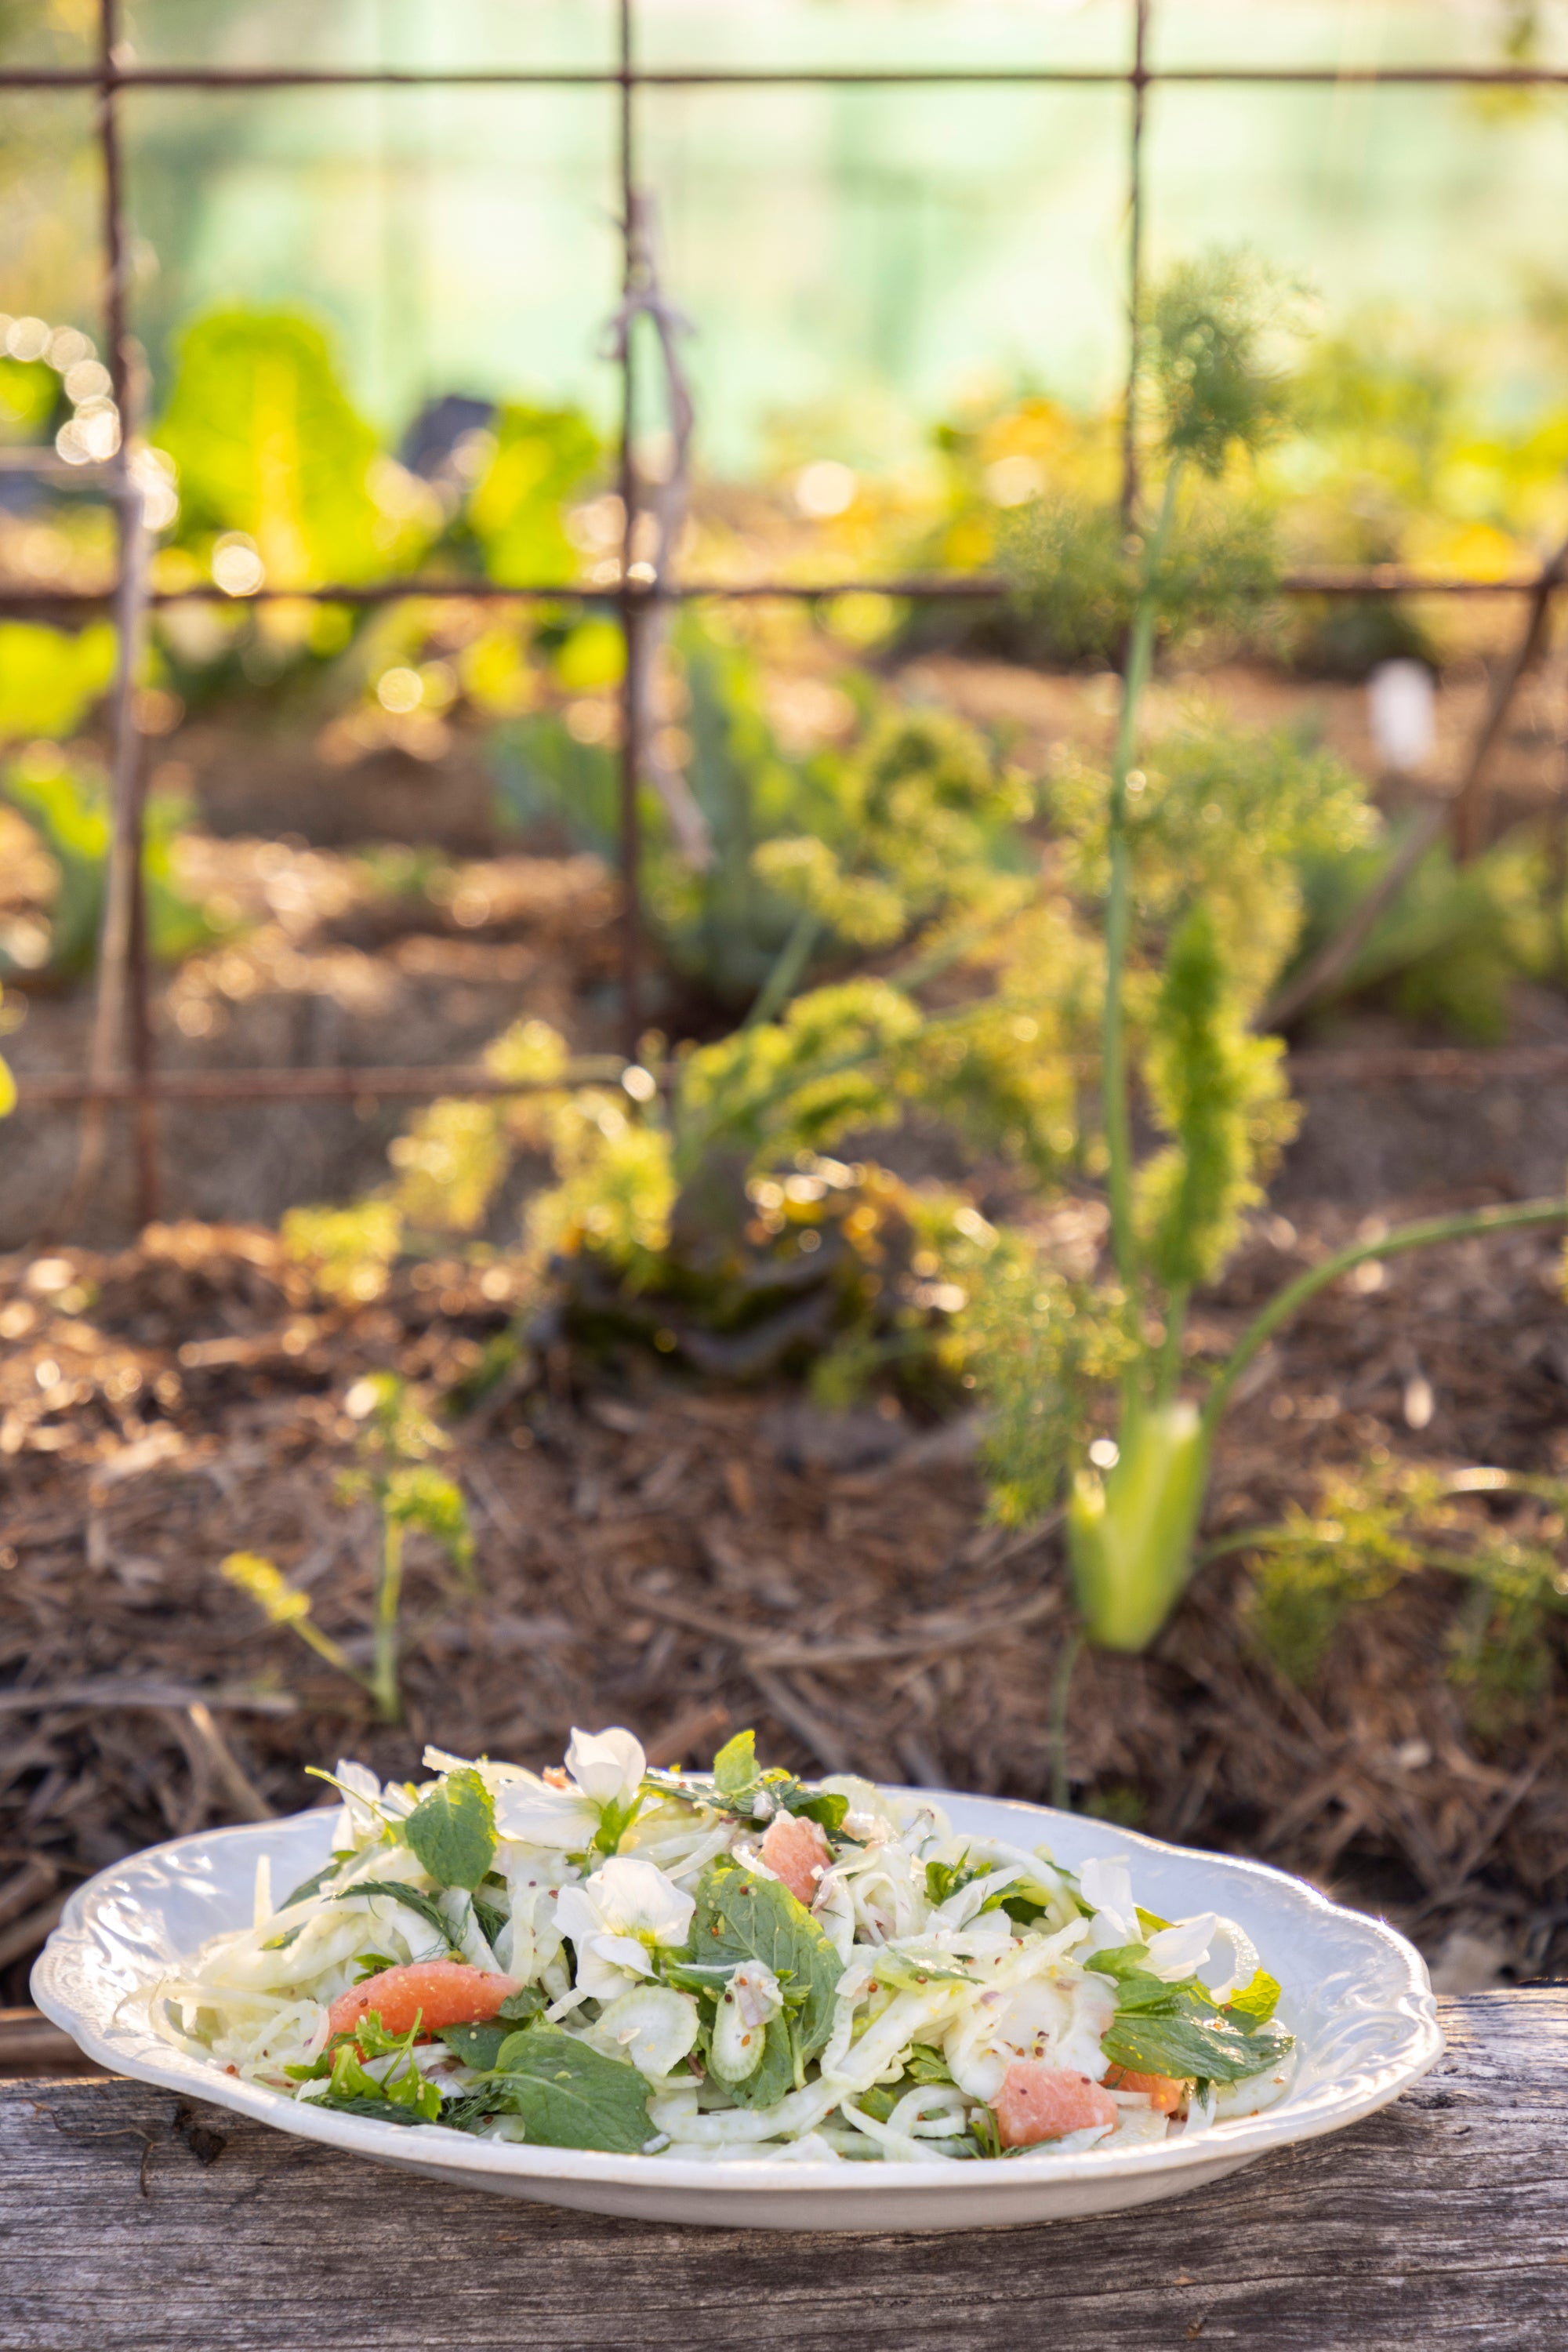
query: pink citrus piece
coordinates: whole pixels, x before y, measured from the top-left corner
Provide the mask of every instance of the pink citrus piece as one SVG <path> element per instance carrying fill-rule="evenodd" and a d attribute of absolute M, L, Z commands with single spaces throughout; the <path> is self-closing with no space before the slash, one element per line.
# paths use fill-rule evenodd
<path fill-rule="evenodd" d="M 1082 2074 L 1051 2066 L 1036 2060 L 1014 2060 L 1008 2066 L 999 2091 L 991 2104 L 996 2117 L 1000 2142 L 1005 2147 L 1028 2147 L 1093 2126 L 1115 2126 L 1119 2110 L 1108 2092 Z"/>
<path fill-rule="evenodd" d="M 807 1817 L 779 1813 L 769 1825 L 760 1847 L 761 1859 L 799 1901 L 809 1907 L 816 1897 L 821 1872 L 831 1857 L 826 1836 L 818 1822 Z"/>
<path fill-rule="evenodd" d="M 517 1979 L 447 1959 L 407 1963 L 386 1970 L 339 1995 L 331 2005 L 328 2022 L 332 2035 L 353 2031 L 372 2010 L 380 2015 L 384 2030 L 391 2035 L 405 2034 L 418 2021 L 425 2039 L 446 2026 L 493 2021 L 505 2000 L 520 1989 Z"/>

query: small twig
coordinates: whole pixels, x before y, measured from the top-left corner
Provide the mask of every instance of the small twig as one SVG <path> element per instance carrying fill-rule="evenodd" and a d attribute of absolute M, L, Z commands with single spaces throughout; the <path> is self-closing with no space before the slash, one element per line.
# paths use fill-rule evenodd
<path fill-rule="evenodd" d="M 58 1922 L 68 1896 L 62 1892 L 0 1931 L 0 1969 L 37 1950 Z"/>
<path fill-rule="evenodd" d="M 107 1677 L 79 1682 L 0 1690 L 0 1714 L 42 1713 L 56 1708 L 186 1708 L 198 1703 L 209 1708 L 281 1716 L 296 1713 L 300 1702 L 285 1694 L 226 1686 L 204 1690 L 180 1683 Z"/>
<path fill-rule="evenodd" d="M 827 1771 L 837 1774 L 847 1769 L 848 1753 L 837 1733 L 816 1715 L 780 1675 L 755 1665 L 749 1659 L 744 1662 L 746 1674 L 775 1717 L 813 1749 Z"/>
<path fill-rule="evenodd" d="M 140 2141 L 143 2147 L 138 2175 L 140 2194 L 144 2198 L 150 2198 L 148 2168 L 153 2153 L 159 2143 L 160 2135 L 131 2126 L 113 2127 L 83 2127 L 63 2124 L 57 2113 L 45 2103 L 36 2100 L 29 2102 L 35 2112 L 48 2117 L 61 2136 L 78 2139 L 114 2139 L 128 2137 Z"/>

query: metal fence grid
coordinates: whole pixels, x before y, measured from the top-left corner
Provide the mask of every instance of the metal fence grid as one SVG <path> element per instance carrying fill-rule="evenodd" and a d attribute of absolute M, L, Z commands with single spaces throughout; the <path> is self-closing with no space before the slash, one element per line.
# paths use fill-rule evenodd
<path fill-rule="evenodd" d="M 86 1072 L 17 1074 L 22 1105 L 81 1105 L 85 1120 L 78 1200 L 98 1175 L 110 1107 L 130 1105 L 136 1140 L 136 1199 L 142 1223 L 159 1212 L 157 1109 L 160 1103 L 426 1099 L 447 1093 L 517 1093 L 518 1086 L 467 1066 L 160 1071 L 156 1060 L 142 866 L 145 775 L 134 688 L 149 612 L 165 603 L 232 600 L 215 583 L 165 594 L 152 588 L 142 496 L 131 465 L 138 426 L 121 136 L 124 104 L 144 89 L 248 91 L 334 88 L 595 88 L 618 90 L 616 156 L 626 314 L 639 296 L 637 96 L 640 89 L 948 86 L 1122 87 L 1128 94 L 1126 297 L 1129 320 L 1121 501 L 1131 522 L 1138 511 L 1136 384 L 1146 213 L 1144 148 L 1149 92 L 1163 86 L 1568 87 L 1568 68 L 1542 66 L 1153 67 L 1149 62 L 1152 0 L 1128 0 L 1130 62 L 1126 67 L 647 68 L 637 65 L 637 0 L 616 0 L 616 62 L 605 68 L 447 68 L 138 66 L 121 43 L 120 0 L 98 0 L 95 61 L 91 65 L 0 67 L 0 91 L 93 91 L 100 164 L 104 330 L 121 439 L 116 456 L 100 465 L 68 467 L 50 453 L 14 453 L 28 469 L 97 482 L 117 514 L 115 584 L 101 593 L 0 587 L 0 612 L 58 615 L 110 606 L 119 653 L 110 699 L 111 831 L 91 1053 Z M 521 586 L 414 575 L 366 584 L 255 589 L 250 602 L 283 597 L 362 607 L 412 597 L 613 604 L 626 650 L 620 759 L 620 975 L 623 1028 L 629 1055 L 639 1034 L 642 968 L 639 799 L 646 759 L 634 691 L 639 633 L 658 606 L 676 601 L 786 599 L 808 604 L 854 592 L 910 601 L 1003 600 L 1007 583 L 986 574 L 734 583 L 670 579 L 633 562 L 633 543 L 647 489 L 636 460 L 636 337 L 627 331 L 616 361 L 621 378 L 618 474 L 624 517 L 618 581 L 585 586 Z M 1483 768 L 1519 683 L 1543 646 L 1551 599 L 1568 573 L 1568 549 L 1519 578 L 1434 577 L 1394 566 L 1295 572 L 1279 583 L 1285 594 L 1523 596 L 1528 611 L 1516 655 L 1500 669 L 1452 809 L 1472 814 Z M 1474 1056 L 1443 1049 L 1315 1056 L 1328 1083 L 1467 1075 Z M 1542 1048 L 1493 1052 L 1492 1066 L 1543 1077 Z M 613 1077 L 622 1066 L 612 1059 L 583 1074 Z M 1544 1049 L 1554 1074 L 1565 1062 L 1558 1049 Z"/>

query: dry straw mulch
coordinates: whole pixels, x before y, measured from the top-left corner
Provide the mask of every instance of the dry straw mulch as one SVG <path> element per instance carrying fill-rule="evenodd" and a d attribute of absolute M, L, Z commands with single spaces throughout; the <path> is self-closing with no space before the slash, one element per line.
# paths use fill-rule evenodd
<path fill-rule="evenodd" d="M 318 1796 L 302 1767 L 353 1751 L 387 1771 L 412 1769 L 425 1740 L 541 1763 L 559 1757 L 571 1724 L 631 1723 L 659 1760 L 704 1760 L 726 1731 L 752 1721 L 769 1754 L 799 1765 L 1041 1798 L 1050 1785 L 1049 1683 L 1069 1619 L 1058 1539 L 987 1528 L 968 1424 L 924 1430 L 875 1410 L 829 1420 L 790 1395 L 711 1394 L 635 1365 L 614 1376 L 559 1360 L 455 1436 L 478 1538 L 478 1591 L 467 1594 L 416 1541 L 410 1556 L 406 1727 L 376 1727 L 360 1695 L 216 1574 L 230 1549 L 267 1551 L 311 1595 L 321 1624 L 363 1657 L 373 1550 L 368 1519 L 333 1492 L 353 1444 L 343 1396 L 364 1370 L 393 1367 L 437 1391 L 467 1370 L 512 1310 L 506 1267 L 419 1266 L 376 1303 L 349 1309 L 324 1299 L 261 1229 L 151 1228 L 136 1249 L 0 1265 L 0 1998 L 21 1999 L 24 1962 L 69 1884 L 138 1845 L 218 1821 L 293 1811 Z M 1241 1565 L 1208 1570 L 1149 1659 L 1084 1658 L 1073 1686 L 1069 1753 L 1076 1801 L 1185 1842 L 1261 1854 L 1405 1921 L 1435 1949 L 1458 1927 L 1523 1974 L 1568 1954 L 1568 1798 L 1559 1683 L 1506 1734 L 1480 1739 L 1444 1668 L 1451 1594 L 1424 1576 L 1347 1621 L 1314 1687 L 1293 1690 L 1248 1640 Z M 1317 1470 L 1385 1444 L 1426 1460 L 1568 1471 L 1568 1329 L 1552 1241 L 1527 1235 L 1402 1261 L 1381 1291 L 1328 1295 L 1265 1364 L 1226 1433 L 1210 1527 L 1250 1525 L 1314 1494 Z M 1197 1335 L 1214 1346 L 1280 1277 L 1348 1230 L 1329 1213 L 1307 1230 L 1263 1220 Z M 1405 1418 L 1423 1381 L 1435 1409 L 1419 1433 Z"/>

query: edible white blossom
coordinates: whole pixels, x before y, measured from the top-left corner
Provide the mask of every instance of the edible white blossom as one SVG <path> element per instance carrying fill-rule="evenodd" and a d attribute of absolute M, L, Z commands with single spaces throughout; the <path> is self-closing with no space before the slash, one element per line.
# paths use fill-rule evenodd
<path fill-rule="evenodd" d="M 563 1887 L 556 1906 L 555 1925 L 573 1942 L 577 1955 L 576 1990 L 596 1998 L 610 1998 L 625 1989 L 626 1975 L 646 1977 L 653 1973 L 647 1951 L 652 1947 L 674 1948 L 685 1943 L 695 1907 L 694 1897 L 678 1887 L 655 1864 L 629 1857 L 613 1857 L 581 1885 Z"/>
<path fill-rule="evenodd" d="M 632 1733 L 615 1727 L 595 1737 L 574 1727 L 565 1756 L 565 1769 L 571 1780 L 598 1806 L 628 1805 L 637 1795 L 646 1769 L 646 1752 Z"/>
<path fill-rule="evenodd" d="M 626 1810 L 635 1802 L 647 1767 L 644 1750 L 632 1734 L 618 1728 L 595 1736 L 574 1728 L 565 1757 L 565 1786 L 555 1785 L 527 1772 L 509 1780 L 496 1792 L 496 1827 L 500 1837 L 562 1852 L 578 1852 L 593 1845 L 604 1815 L 609 1809 Z"/>
<path fill-rule="evenodd" d="M 383 1802 L 383 1786 L 376 1775 L 363 1765 L 351 1759 L 340 1759 L 333 1776 L 343 1800 L 349 1840 L 355 1848 L 377 1841 L 382 1833 L 382 1821 L 375 1808 Z M 404 1811 L 407 1808 L 397 1806 L 389 1810 Z"/>
<path fill-rule="evenodd" d="M 1178 1982 L 1194 1975 L 1206 1962 L 1216 1925 L 1215 1915 L 1205 1912 L 1158 1931 L 1149 1939 L 1147 1958 L 1141 1964 L 1147 1973 L 1168 1982 Z"/>
<path fill-rule="evenodd" d="M 1147 1958 L 1140 1963 L 1144 1972 L 1169 1983 L 1184 1980 L 1204 1965 L 1219 1922 L 1213 1913 L 1198 1915 L 1146 1936 L 1138 1917 L 1127 1866 L 1121 1862 L 1095 1858 L 1085 1864 L 1079 1876 L 1080 1892 L 1095 1911 L 1092 1949 L 1104 1950 L 1121 1944 L 1147 1943 Z"/>
<path fill-rule="evenodd" d="M 1112 1944 L 1142 1941 L 1142 1935 L 1131 1889 L 1130 1872 L 1123 1862 L 1095 1857 L 1085 1864 L 1079 1874 L 1079 1887 L 1083 1899 L 1097 1915 L 1096 1948 L 1109 1948 Z M 1101 1922 L 1110 1932 L 1101 1937 L 1099 1933 Z"/>

